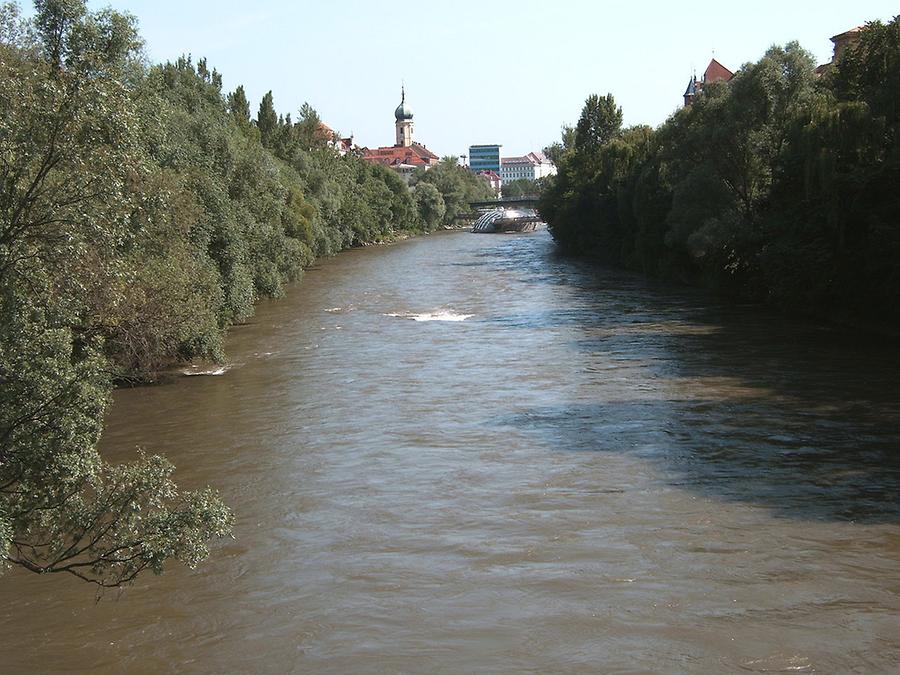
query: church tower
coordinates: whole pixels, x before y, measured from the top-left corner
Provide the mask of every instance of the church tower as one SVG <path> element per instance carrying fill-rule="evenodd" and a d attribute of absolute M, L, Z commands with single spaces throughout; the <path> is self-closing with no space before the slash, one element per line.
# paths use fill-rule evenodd
<path fill-rule="evenodd" d="M 411 110 L 405 103 L 405 89 L 403 86 L 401 90 L 402 95 L 401 102 L 395 111 L 395 118 L 396 140 L 395 147 L 410 147 L 413 143 L 413 114 Z"/>

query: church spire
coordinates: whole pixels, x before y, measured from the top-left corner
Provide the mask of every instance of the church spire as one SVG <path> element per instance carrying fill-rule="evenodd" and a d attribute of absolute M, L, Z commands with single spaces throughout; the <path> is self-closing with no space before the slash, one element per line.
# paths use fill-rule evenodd
<path fill-rule="evenodd" d="M 413 145 L 413 114 L 411 110 L 405 103 L 405 83 L 401 83 L 401 102 L 395 111 L 396 146 L 407 147 Z"/>

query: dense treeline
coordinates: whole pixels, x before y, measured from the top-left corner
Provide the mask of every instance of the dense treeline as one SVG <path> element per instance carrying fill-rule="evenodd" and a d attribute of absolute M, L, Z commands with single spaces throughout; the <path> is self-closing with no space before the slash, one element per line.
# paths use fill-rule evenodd
<path fill-rule="evenodd" d="M 795 43 L 771 48 L 760 61 L 743 66 L 730 82 L 709 84 L 693 105 L 680 110 L 655 131 L 647 127 L 622 128 L 622 113 L 611 96 L 588 98 L 576 128 L 564 130 L 563 141 L 546 150 L 558 163 L 559 173 L 545 192 L 540 209 L 557 241 L 568 250 L 586 253 L 651 274 L 710 286 L 751 299 L 771 301 L 793 311 L 808 312 L 840 320 L 864 320 L 896 327 L 900 322 L 900 118 L 900 16 L 888 24 L 868 23 L 857 44 L 820 78 L 815 75 L 813 58 Z"/>
<path fill-rule="evenodd" d="M 0 560 L 37 572 L 67 572 L 105 586 L 128 582 L 144 569 L 159 571 L 170 557 L 193 565 L 206 555 L 208 540 L 228 533 L 232 516 L 214 491 L 180 492 L 171 480 L 172 466 L 160 457 L 140 456 L 132 464 L 109 465 L 95 451 L 112 385 L 117 380 L 142 380 L 175 361 L 194 358 L 221 359 L 224 331 L 251 315 L 257 298 L 276 296 L 316 258 L 355 245 L 389 240 L 403 233 L 426 231 L 445 223 L 463 193 L 437 181 L 446 168 L 411 191 L 393 171 L 335 153 L 314 109 L 304 104 L 296 122 L 275 113 L 271 92 L 261 101 L 255 121 L 242 86 L 225 95 L 220 74 L 188 58 L 149 68 L 139 60 L 141 43 L 132 18 L 108 9 L 89 14 L 83 0 L 37 0 L 35 19 L 25 22 L 15 4 L 0 4 L 0 400 Z"/>
<path fill-rule="evenodd" d="M 437 165 L 426 171 L 422 168 L 418 169 L 410 181 L 426 222 L 429 222 L 428 214 L 441 214 L 432 226 L 439 223 L 448 227 L 467 222 L 472 211 L 469 202 L 491 199 L 495 196 L 487 181 L 460 165 L 457 157 L 444 157 Z"/>

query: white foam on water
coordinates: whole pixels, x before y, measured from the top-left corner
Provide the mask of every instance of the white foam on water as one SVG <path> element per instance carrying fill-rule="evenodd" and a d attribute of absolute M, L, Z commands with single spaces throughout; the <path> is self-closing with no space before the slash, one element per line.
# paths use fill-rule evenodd
<path fill-rule="evenodd" d="M 191 366 L 181 371 L 184 376 L 219 376 L 223 375 L 230 370 L 233 366 L 229 364 L 217 367 L 205 368 L 198 366 Z"/>
<path fill-rule="evenodd" d="M 385 316 L 410 319 L 419 322 L 441 321 L 444 322 L 460 322 L 472 317 L 474 315 L 457 313 L 452 311 L 444 310 L 439 311 L 422 313 L 391 313 L 385 314 Z"/>

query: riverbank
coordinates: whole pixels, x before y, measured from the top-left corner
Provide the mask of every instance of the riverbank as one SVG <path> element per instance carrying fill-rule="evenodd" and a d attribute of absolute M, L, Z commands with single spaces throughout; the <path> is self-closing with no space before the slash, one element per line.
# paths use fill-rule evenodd
<path fill-rule="evenodd" d="M 660 278 L 686 280 L 743 300 L 764 301 L 790 314 L 820 317 L 889 334 L 900 333 L 900 234 L 896 225 L 900 199 L 895 186 L 900 183 L 900 123 L 896 102 L 900 48 L 900 16 L 888 24 L 868 23 L 856 42 L 820 78 L 811 55 L 795 43 L 772 47 L 757 62 L 744 65 L 730 81 L 715 83 L 656 129 L 645 126 L 622 127 L 623 112 L 611 95 L 588 97 L 576 128 L 554 148 L 560 170 L 545 189 L 539 208 L 554 236 L 566 249 L 603 255 L 610 262 Z"/>

